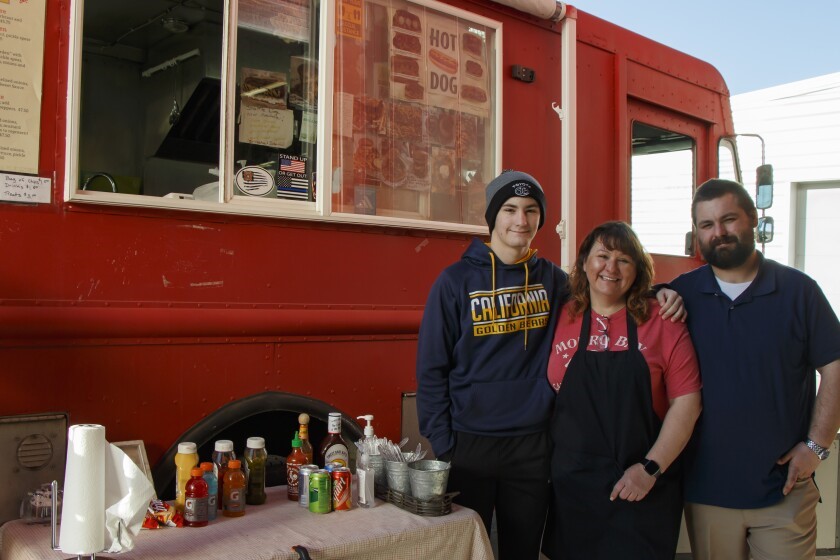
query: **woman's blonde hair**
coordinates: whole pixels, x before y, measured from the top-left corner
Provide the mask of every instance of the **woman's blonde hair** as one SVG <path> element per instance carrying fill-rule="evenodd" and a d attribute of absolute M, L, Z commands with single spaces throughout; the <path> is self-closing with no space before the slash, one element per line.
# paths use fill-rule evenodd
<path fill-rule="evenodd" d="M 651 258 L 632 229 L 627 223 L 619 221 L 610 221 L 602 224 L 590 232 L 580 245 L 576 261 L 570 275 L 570 293 L 572 300 L 568 311 L 572 318 L 584 312 L 591 304 L 588 278 L 583 268 L 585 262 L 595 243 L 599 241 L 610 251 L 617 250 L 631 258 L 636 267 L 636 277 L 627 294 L 627 310 L 638 324 L 642 324 L 649 319 L 650 313 L 648 302 L 654 276 L 654 266 Z"/>

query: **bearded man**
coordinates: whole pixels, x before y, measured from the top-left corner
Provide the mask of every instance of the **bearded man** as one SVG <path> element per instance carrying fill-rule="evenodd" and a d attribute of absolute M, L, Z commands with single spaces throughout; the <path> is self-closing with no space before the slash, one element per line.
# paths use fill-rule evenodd
<path fill-rule="evenodd" d="M 840 322 L 817 283 L 802 272 L 765 258 L 755 247 L 756 208 L 748 193 L 739 183 L 713 178 L 697 188 L 692 205 L 692 218 L 700 251 L 708 264 L 675 279 L 670 285 L 683 296 L 688 314 L 688 325 L 701 369 L 703 410 L 685 454 L 685 483 L 686 517 L 694 559 L 783 560 L 814 558 L 816 549 L 816 508 L 820 496 L 813 479 L 815 470 L 827 456 L 840 426 Z M 817 393 L 815 369 L 822 376 Z"/>

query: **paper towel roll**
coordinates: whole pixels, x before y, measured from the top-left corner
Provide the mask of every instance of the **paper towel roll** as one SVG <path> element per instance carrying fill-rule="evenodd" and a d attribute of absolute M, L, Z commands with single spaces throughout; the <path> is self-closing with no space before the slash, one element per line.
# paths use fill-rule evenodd
<path fill-rule="evenodd" d="M 100 425 L 81 424 L 70 426 L 69 431 L 59 545 L 62 551 L 67 554 L 88 555 L 101 552 L 104 548 L 105 540 L 105 453 L 108 444 L 105 439 L 105 428 Z"/>

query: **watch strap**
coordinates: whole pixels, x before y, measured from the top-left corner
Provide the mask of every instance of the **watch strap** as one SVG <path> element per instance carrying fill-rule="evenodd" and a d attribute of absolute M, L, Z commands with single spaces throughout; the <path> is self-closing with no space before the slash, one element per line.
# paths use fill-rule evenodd
<path fill-rule="evenodd" d="M 830 454 L 830 450 L 822 446 L 808 437 L 805 441 L 806 446 L 814 452 L 818 456 L 820 460 L 824 460 L 828 458 Z"/>

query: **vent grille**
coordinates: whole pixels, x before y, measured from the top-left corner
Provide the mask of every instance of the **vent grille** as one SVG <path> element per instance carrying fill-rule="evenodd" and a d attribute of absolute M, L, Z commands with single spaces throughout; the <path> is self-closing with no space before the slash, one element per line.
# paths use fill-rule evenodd
<path fill-rule="evenodd" d="M 37 470 L 47 466 L 52 459 L 53 455 L 53 447 L 49 439 L 45 436 L 41 434 L 32 434 L 23 439 L 18 447 L 17 454 L 18 463 L 24 468 L 31 470 Z"/>

